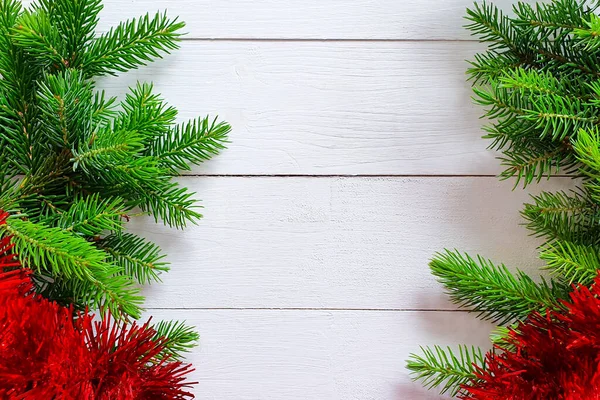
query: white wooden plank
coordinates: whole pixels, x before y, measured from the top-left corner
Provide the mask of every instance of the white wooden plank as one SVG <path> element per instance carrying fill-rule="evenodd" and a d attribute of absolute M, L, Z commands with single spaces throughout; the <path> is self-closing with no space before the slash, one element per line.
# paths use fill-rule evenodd
<path fill-rule="evenodd" d="M 143 217 L 132 222 L 135 231 L 159 243 L 173 264 L 172 270 L 164 276 L 164 282 L 148 289 L 147 307 L 258 308 L 429 309 L 453 309 L 437 282 L 430 275 L 427 264 L 434 252 L 449 248 L 480 254 L 499 262 L 533 272 L 540 266 L 536 251 L 539 241 L 529 237 L 518 212 L 529 196 L 522 190 L 511 192 L 511 184 L 490 178 L 202 178 L 186 177 L 181 182 L 196 192 L 206 208 L 204 220 L 198 225 L 179 232 L 157 225 Z M 569 187 L 572 181 L 564 177 L 536 186 L 534 190 Z"/>
<path fill-rule="evenodd" d="M 186 42 L 182 50 L 169 58 L 137 72 L 131 72 L 119 78 L 107 78 L 101 82 L 111 93 L 119 94 L 138 80 L 154 82 L 158 92 L 180 109 L 182 120 L 209 113 L 218 113 L 234 127 L 230 148 L 215 160 L 195 170 L 204 174 L 428 174 L 494 174 L 500 171 L 499 163 L 485 147 L 490 143 L 479 139 L 482 134 L 479 117 L 483 110 L 472 105 L 470 85 L 465 82 L 466 59 L 471 57 L 480 46 L 475 43 L 394 42 L 378 43 L 320 43 Z"/>
<path fill-rule="evenodd" d="M 159 10 L 167 9 L 170 15 L 178 15 L 187 22 L 187 31 L 192 38 L 341 39 L 393 39 L 397 40 L 440 39 L 470 39 L 469 33 L 464 29 L 466 8 L 472 6 L 472 0 L 439 0 L 434 3 L 424 0 L 293 0 L 289 1 L 269 0 L 232 0 L 226 1 L 204 0 L 105 0 L 105 10 L 102 15 L 102 31 L 124 19 Z M 496 4 L 505 10 L 510 10 L 513 2 L 509 0 L 495 0 Z"/>
<path fill-rule="evenodd" d="M 187 359 L 197 367 L 191 378 L 199 383 L 194 390 L 198 399 L 231 400 L 409 400 L 432 400 L 441 398 L 436 392 L 428 392 L 417 383 L 412 382 L 405 368 L 405 361 L 410 353 L 419 351 L 418 345 L 446 344 L 453 345 L 464 343 L 488 347 L 490 326 L 476 320 L 475 316 L 463 313 L 437 312 L 280 311 L 232 310 L 222 311 L 180 310 L 149 310 L 156 319 L 185 319 L 191 324 L 197 326 L 201 336 L 201 345 Z"/>

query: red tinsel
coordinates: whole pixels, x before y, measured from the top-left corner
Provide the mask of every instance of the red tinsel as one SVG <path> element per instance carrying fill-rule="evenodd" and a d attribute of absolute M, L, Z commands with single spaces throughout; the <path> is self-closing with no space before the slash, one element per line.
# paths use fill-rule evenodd
<path fill-rule="evenodd" d="M 571 301 L 563 303 L 566 309 L 562 312 L 548 312 L 547 315 L 533 314 L 515 330 L 511 331 L 508 340 L 509 345 L 497 346 L 495 351 L 488 353 L 486 360 L 486 370 L 480 369 L 477 373 L 478 380 L 464 387 L 463 399 L 498 400 L 600 400 L 600 278 L 597 278 L 592 288 L 579 287 L 571 295 Z"/>
<path fill-rule="evenodd" d="M 0 240 L 0 399 L 118 400 L 189 399 L 195 397 L 185 390 L 191 383 L 186 381 L 186 375 L 192 371 L 191 366 L 159 359 L 158 355 L 164 348 L 165 339 L 157 340 L 153 339 L 156 333 L 147 322 L 142 327 L 134 323 L 129 325 L 115 322 L 108 317 L 99 322 L 94 320 L 94 316 L 87 313 L 75 314 L 73 310 L 62 306 L 34 294 L 30 270 L 20 268 L 15 256 L 10 253 L 12 246 L 8 237 Z M 0 224 L 5 223 L 8 214 L 0 213 Z"/>

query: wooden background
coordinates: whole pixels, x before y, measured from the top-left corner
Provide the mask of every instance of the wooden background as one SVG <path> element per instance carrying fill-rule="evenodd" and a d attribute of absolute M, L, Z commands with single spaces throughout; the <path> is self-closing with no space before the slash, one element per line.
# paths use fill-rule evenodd
<path fill-rule="evenodd" d="M 106 0 L 101 29 L 129 17 L 164 8 L 186 20 L 188 35 L 180 51 L 150 67 L 101 82 L 114 94 L 137 80 L 152 81 L 167 100 L 180 109 L 182 119 L 217 113 L 234 126 L 228 151 L 182 179 L 203 201 L 205 217 L 199 226 L 176 232 L 141 219 L 135 222 L 135 230 L 160 243 L 174 265 L 162 284 L 148 289 L 148 313 L 159 319 L 184 319 L 197 326 L 202 336 L 201 345 L 189 358 L 195 365 L 196 394 L 199 399 L 230 400 L 358 400 L 437 399 L 441 397 L 412 382 L 405 369 L 405 359 L 421 345 L 466 343 L 487 346 L 490 326 L 453 307 L 428 271 L 427 263 L 433 253 L 446 247 L 477 253 L 512 266 L 535 272 L 538 265 L 535 239 L 528 237 L 518 213 L 528 194 L 494 178 L 501 168 L 481 137 L 480 110 L 471 104 L 469 86 L 465 81 L 466 60 L 481 48 L 462 27 L 467 0 L 131 0 Z M 533 191 L 569 186 L 567 178 L 558 178 L 534 187 Z M 508 9 L 510 0 L 496 2 Z"/>

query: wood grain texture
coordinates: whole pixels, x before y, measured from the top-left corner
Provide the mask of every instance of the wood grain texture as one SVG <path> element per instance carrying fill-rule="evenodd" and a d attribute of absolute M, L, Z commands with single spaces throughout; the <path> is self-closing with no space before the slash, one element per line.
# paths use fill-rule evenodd
<path fill-rule="evenodd" d="M 155 319 L 187 319 L 189 324 L 197 326 L 202 335 L 200 348 L 188 357 L 197 369 L 191 378 L 200 383 L 193 389 L 200 400 L 307 400 L 432 400 L 442 398 L 434 392 L 429 392 L 412 382 L 405 368 L 405 361 L 410 353 L 419 351 L 418 345 L 444 344 L 453 345 L 467 343 L 484 347 L 489 346 L 490 325 L 476 321 L 473 315 L 463 313 L 429 312 L 292 311 L 272 310 L 266 311 L 244 310 L 212 311 L 150 310 Z"/>
<path fill-rule="evenodd" d="M 360 309 L 454 309 L 430 273 L 427 264 L 434 253 L 448 247 L 479 254 L 512 267 L 536 273 L 539 266 L 536 249 L 539 241 L 528 236 L 528 231 L 522 226 L 519 211 L 529 196 L 522 190 L 511 192 L 511 183 L 500 183 L 494 178 L 182 178 L 182 183 L 198 193 L 206 209 L 205 217 L 199 225 L 176 233 L 145 218 L 134 221 L 135 231 L 161 244 L 174 266 L 164 277 L 164 283 L 148 288 L 147 306 L 153 308 L 311 308 Z M 572 181 L 565 178 L 557 178 L 532 188 L 537 191 L 569 187 Z"/>
<path fill-rule="evenodd" d="M 101 27 L 104 30 L 124 19 L 138 16 L 147 12 L 167 9 L 170 15 L 179 15 L 187 24 L 188 37 L 207 39 L 239 38 L 244 39 L 291 39 L 418 40 L 470 40 L 469 33 L 463 28 L 466 9 L 472 5 L 472 0 L 438 0 L 434 2 L 423 0 L 283 0 L 230 0 L 226 1 L 208 0 L 106 0 Z M 495 0 L 499 7 L 509 11 L 513 2 L 509 0 Z"/>
<path fill-rule="evenodd" d="M 165 283 L 146 288 L 148 313 L 156 319 L 185 319 L 201 332 L 201 346 L 188 357 L 197 369 L 191 378 L 200 382 L 194 390 L 198 399 L 233 400 L 424 400 L 441 398 L 409 380 L 404 360 L 421 345 L 466 343 L 487 347 L 490 326 L 463 312 L 458 312 L 429 273 L 427 264 L 434 252 L 447 247 L 476 253 L 535 274 L 540 265 L 535 248 L 540 242 L 528 236 L 518 213 L 528 194 L 494 178 L 460 177 L 464 175 L 495 175 L 501 169 L 481 137 L 480 110 L 470 104 L 471 89 L 465 81 L 466 61 L 484 46 L 474 42 L 462 25 L 470 0 L 227 0 L 104 0 L 100 32 L 122 20 L 163 9 L 186 20 L 188 35 L 180 50 L 164 60 L 117 78 L 103 79 L 100 86 L 117 95 L 137 80 L 152 81 L 167 100 L 181 110 L 181 120 L 208 113 L 218 114 L 234 126 L 228 151 L 192 172 L 204 175 L 286 175 L 277 177 L 183 177 L 180 181 L 197 192 L 206 208 L 203 222 L 182 232 L 170 230 L 142 218 L 134 220 L 132 230 L 159 243 L 172 261 L 172 272 L 163 276 Z M 533 192 L 571 187 L 572 181 L 560 177 L 531 188 Z M 413 175 L 417 177 L 291 177 L 287 175 Z M 507 11 L 514 0 L 494 0 Z M 450 178 L 418 177 L 426 175 L 454 175 Z"/>
<path fill-rule="evenodd" d="M 230 148 L 213 161 L 194 171 L 203 174 L 355 174 L 368 175 L 391 174 L 414 175 L 496 174 L 501 170 L 499 163 L 486 148 L 489 143 L 481 139 L 480 109 L 471 104 L 471 88 L 465 81 L 466 60 L 482 47 L 475 43 L 403 42 L 370 43 L 186 42 L 181 50 L 167 59 L 121 77 L 103 79 L 102 84 L 110 93 L 122 95 L 126 87 L 134 85 L 137 80 L 154 82 L 157 91 L 180 110 L 182 120 L 205 114 L 219 115 L 233 125 Z"/>

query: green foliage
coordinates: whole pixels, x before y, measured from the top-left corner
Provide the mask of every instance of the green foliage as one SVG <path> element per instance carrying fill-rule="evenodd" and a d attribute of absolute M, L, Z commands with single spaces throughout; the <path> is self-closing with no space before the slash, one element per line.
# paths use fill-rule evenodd
<path fill-rule="evenodd" d="M 120 269 L 118 265 L 106 261 L 106 254 L 91 243 L 80 237 L 73 235 L 59 227 L 48 227 L 40 223 L 36 223 L 16 218 L 1 226 L 1 230 L 12 237 L 15 249 L 24 265 L 49 276 L 57 276 L 62 279 L 74 281 L 78 284 L 85 283 L 88 288 L 85 295 L 90 306 L 96 308 L 105 304 L 114 315 L 128 314 L 134 317 L 139 317 L 139 306 L 143 299 L 138 293 L 132 282 L 127 276 L 119 274 Z"/>
<path fill-rule="evenodd" d="M 222 123 L 217 123 L 216 119 L 211 122 L 207 117 L 182 124 L 175 127 L 170 135 L 160 135 L 153 140 L 149 146 L 147 155 L 157 157 L 163 167 L 175 170 L 188 170 L 190 162 L 196 164 L 209 159 L 223 149 L 223 144 L 226 140 L 227 135 L 229 131 L 229 125 Z"/>
<path fill-rule="evenodd" d="M 95 76 L 126 71 L 146 64 L 154 58 L 159 57 L 161 53 L 170 51 L 178 48 L 177 42 L 181 35 L 180 31 L 185 25 L 184 23 L 169 19 L 166 14 L 157 13 L 153 18 L 147 15 L 120 24 L 94 40 L 90 45 L 90 50 L 82 55 L 81 68 L 90 76 Z"/>
<path fill-rule="evenodd" d="M 536 196 L 532 196 L 532 203 L 526 204 L 522 214 L 527 223 L 527 227 L 537 236 L 545 238 L 550 241 L 555 240 L 561 240 L 584 244 L 596 244 L 600 238 L 600 209 L 586 191 L 574 191 L 570 193 L 560 191 L 555 193 L 544 192 Z"/>
<path fill-rule="evenodd" d="M 160 248 L 155 244 L 144 239 L 129 233 L 122 234 L 124 235 L 113 234 L 106 237 L 100 241 L 100 248 L 109 254 L 112 261 L 122 266 L 126 275 L 134 277 L 138 283 L 145 284 L 160 280 L 159 273 L 169 271 L 168 263 L 163 260 L 165 256 L 161 252 Z"/>
<path fill-rule="evenodd" d="M 192 329 L 186 326 L 184 323 L 175 321 L 162 321 L 153 327 L 157 331 L 155 339 L 161 338 L 165 338 L 165 350 L 161 356 L 170 358 L 168 360 L 178 360 L 182 358 L 183 353 L 187 352 L 190 348 L 194 347 L 199 339 L 199 335 Z"/>
<path fill-rule="evenodd" d="M 570 284 L 575 283 L 586 285 L 592 284 L 600 269 L 600 248 L 595 245 L 584 245 L 560 240 L 548 243 L 543 247 L 540 256 L 547 264 L 547 268 Z"/>
<path fill-rule="evenodd" d="M 589 49 L 584 33 L 585 27 L 596 20 L 594 10 L 587 7 L 584 2 L 573 0 L 558 0 L 548 4 L 532 5 L 520 2 L 513 8 L 514 17 L 505 16 L 493 5 L 488 3 L 478 4 L 468 12 L 469 28 L 480 40 L 491 44 L 487 52 L 476 56 L 469 73 L 471 77 L 480 86 L 475 88 L 476 101 L 487 108 L 486 116 L 494 120 L 488 128 L 488 137 L 494 140 L 492 147 L 505 153 L 504 164 L 508 167 L 502 177 L 515 176 L 527 184 L 542 177 L 562 170 L 571 171 L 576 164 L 570 142 L 577 138 L 579 131 L 593 129 L 600 119 L 600 113 L 597 106 L 598 94 L 594 84 L 600 76 L 600 70 L 593 51 Z"/>
<path fill-rule="evenodd" d="M 518 270 L 515 276 L 503 265 L 495 265 L 490 261 L 479 257 L 475 260 L 469 256 L 456 252 L 447 251 L 436 255 L 430 264 L 432 272 L 445 287 L 452 300 L 459 305 L 477 313 L 483 320 L 490 320 L 501 325 L 523 319 L 532 311 L 538 311 L 542 312 L 548 309 L 555 309 L 559 307 L 558 300 L 567 296 L 567 291 L 565 287 L 553 282 L 549 284 L 544 280 L 539 284 L 533 281 L 528 275 Z"/>
<path fill-rule="evenodd" d="M 411 354 L 407 367 L 411 372 L 414 378 L 422 381 L 423 385 L 428 388 L 438 387 L 442 395 L 448 391 L 452 397 L 456 395 L 460 392 L 461 385 L 466 384 L 476 379 L 475 371 L 475 365 L 484 366 L 484 355 L 481 349 L 463 345 L 458 348 L 458 356 L 449 346 L 446 350 L 439 346 L 427 347 L 421 347 L 421 351 L 422 355 Z"/>
<path fill-rule="evenodd" d="M 580 187 L 572 192 L 541 193 L 535 196 L 522 212 L 527 228 L 546 241 L 540 248 L 540 256 L 553 276 L 553 280 L 537 283 L 521 271 L 513 275 L 502 265 L 496 265 L 480 257 L 475 258 L 456 252 L 438 254 L 431 264 L 432 271 L 446 287 L 453 301 L 480 314 L 481 318 L 491 320 L 502 325 L 509 323 L 513 329 L 532 312 L 539 312 L 560 307 L 560 300 L 567 298 L 572 285 L 593 283 L 600 267 L 600 112 L 600 18 L 597 13 L 600 2 L 579 0 L 554 0 L 537 4 L 521 1 L 516 3 L 511 13 L 504 13 L 488 1 L 477 4 L 467 12 L 467 29 L 489 48 L 475 56 L 467 73 L 474 84 L 474 101 L 485 109 L 484 115 L 491 123 L 484 129 L 491 148 L 502 153 L 501 160 L 506 169 L 499 176 L 503 179 L 513 179 L 525 186 L 557 173 L 578 174 Z M 444 375 L 460 376 L 462 364 L 440 350 L 423 349 L 425 356 L 413 358 L 420 379 L 429 387 L 440 386 L 444 391 L 451 390 L 456 394 L 464 380 L 443 379 Z M 501 326 L 491 341 L 505 345 L 509 328 Z M 482 358 L 474 361 L 484 368 Z"/>
<path fill-rule="evenodd" d="M 95 77 L 120 73 L 143 66 L 177 48 L 185 24 L 162 13 L 147 15 L 122 23 L 99 36 L 95 33 L 102 0 L 38 0 L 26 11 L 18 0 L 0 0 L 0 206 L 12 215 L 0 234 L 12 236 L 23 263 L 37 272 L 35 279 L 39 292 L 57 301 L 74 304 L 78 307 L 107 308 L 118 317 L 140 316 L 142 300 L 138 285 L 157 281 L 168 266 L 158 246 L 126 231 L 127 222 L 136 214 L 147 214 L 172 227 L 181 228 L 201 218 L 195 194 L 173 180 L 175 175 L 209 159 L 224 148 L 230 128 L 227 124 L 208 117 L 182 123 L 177 121 L 177 110 L 166 103 L 149 83 L 137 83 L 121 101 L 96 88 Z M 159 325 L 159 330 L 169 335 L 173 355 L 180 355 L 197 337 L 189 328 L 177 323 Z"/>

